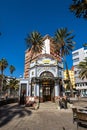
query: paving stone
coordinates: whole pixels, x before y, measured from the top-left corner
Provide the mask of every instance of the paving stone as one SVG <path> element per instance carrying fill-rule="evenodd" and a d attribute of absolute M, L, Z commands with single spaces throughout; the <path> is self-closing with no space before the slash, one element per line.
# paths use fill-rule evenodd
<path fill-rule="evenodd" d="M 2 107 L 0 110 L 0 130 L 63 130 L 63 126 L 65 129 L 66 130 L 77 130 L 77 126 L 76 123 L 73 124 L 72 110 L 70 109 L 65 109 L 67 110 L 63 109 L 59 110 L 55 109 L 56 110 L 52 109 L 48 109 L 50 110 L 45 109 L 44 111 L 44 109 L 32 110 L 27 107 L 28 108 L 23 108 L 18 105 L 18 104 L 15 103 L 7 106 Z M 87 128 L 79 127 L 79 130 L 86 130 Z"/>

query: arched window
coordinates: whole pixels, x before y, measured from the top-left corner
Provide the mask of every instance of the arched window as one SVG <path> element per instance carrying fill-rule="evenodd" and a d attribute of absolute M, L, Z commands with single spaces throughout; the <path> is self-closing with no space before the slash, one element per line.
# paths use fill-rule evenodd
<path fill-rule="evenodd" d="M 44 77 L 52 77 L 50 78 L 54 77 L 52 73 L 48 71 L 43 72 L 40 76 L 40 77 L 46 78 Z"/>

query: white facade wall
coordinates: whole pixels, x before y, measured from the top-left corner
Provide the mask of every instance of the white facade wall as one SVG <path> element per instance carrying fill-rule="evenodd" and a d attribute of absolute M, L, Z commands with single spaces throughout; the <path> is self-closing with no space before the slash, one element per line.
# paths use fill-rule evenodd
<path fill-rule="evenodd" d="M 84 48 L 80 48 L 82 49 L 79 49 L 75 51 L 72 52 L 73 58 L 72 56 L 73 62 L 73 66 L 80 64 L 78 63 L 82 61 L 83 61 L 85 55 L 84 54 Z M 79 59 L 78 58 L 80 59 L 76 62 L 74 62 L 75 59 Z M 77 53 L 79 54 L 76 54 Z M 75 54 L 77 55 L 74 55 Z"/>
<path fill-rule="evenodd" d="M 47 38 L 44 42 L 44 47 L 42 51 L 42 54 L 46 54 L 44 53 L 49 54 L 50 54 L 50 40 L 48 39 Z"/>
<path fill-rule="evenodd" d="M 84 57 L 87 57 L 87 50 L 84 50 Z"/>
<path fill-rule="evenodd" d="M 81 48 L 72 52 L 72 56 L 74 69 L 75 80 L 76 84 L 76 89 L 80 90 L 81 94 L 81 96 L 87 96 L 87 79 L 81 80 L 79 77 L 79 71 L 77 67 L 77 66 L 82 60 L 83 62 L 86 56 L 87 58 L 87 48 L 85 51 L 84 48 Z"/>
<path fill-rule="evenodd" d="M 58 95 L 60 94 L 59 81 L 56 81 L 63 78 L 63 63 L 61 62 L 57 62 L 57 58 L 56 60 L 53 56 L 52 58 L 52 54 L 50 57 L 50 43 L 51 43 L 49 38 L 47 37 L 44 41 L 44 47 L 42 51 L 42 54 L 49 54 L 48 55 L 48 56 L 46 55 L 46 58 L 45 55 L 43 55 L 40 57 L 40 56 L 35 60 L 32 61 L 29 67 L 30 67 L 29 70 L 29 79 L 27 79 L 27 83 L 25 80 L 24 82 L 25 84 L 26 82 L 26 87 L 27 91 L 26 95 L 29 96 L 33 96 L 38 97 L 42 96 L 39 94 L 41 94 L 40 92 L 42 91 L 42 87 L 40 83 L 39 84 L 38 79 L 40 79 L 40 75 L 44 72 L 49 72 L 53 75 L 54 87 L 52 91 L 55 93 L 54 97 L 60 96 Z M 23 83 L 21 80 L 20 84 L 22 84 Z"/>
<path fill-rule="evenodd" d="M 30 78 L 37 76 L 36 75 L 36 69 L 34 68 L 30 70 Z"/>

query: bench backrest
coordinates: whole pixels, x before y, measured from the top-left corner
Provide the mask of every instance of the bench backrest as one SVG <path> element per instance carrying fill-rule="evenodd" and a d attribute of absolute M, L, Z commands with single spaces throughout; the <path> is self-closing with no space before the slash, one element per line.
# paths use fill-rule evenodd
<path fill-rule="evenodd" d="M 77 114 L 77 108 L 72 108 L 73 114 L 73 116 Z"/>
<path fill-rule="evenodd" d="M 80 120 L 87 121 L 87 113 L 81 112 L 77 112 L 77 118 Z"/>

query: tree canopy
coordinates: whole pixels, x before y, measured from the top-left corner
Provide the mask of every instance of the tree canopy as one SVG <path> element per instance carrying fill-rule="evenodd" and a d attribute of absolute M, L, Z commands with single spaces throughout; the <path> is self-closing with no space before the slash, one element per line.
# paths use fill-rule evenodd
<path fill-rule="evenodd" d="M 26 38 L 25 39 L 28 49 L 29 47 L 31 50 L 31 60 L 33 55 L 41 52 L 44 44 L 43 43 L 43 38 L 39 32 L 35 31 L 33 32 L 32 32 L 26 36 L 28 37 Z"/>
<path fill-rule="evenodd" d="M 74 13 L 77 18 L 83 17 L 83 18 L 87 19 L 87 0 L 73 0 L 73 3 L 71 4 L 69 10 L 70 8 L 70 11 Z"/>
<path fill-rule="evenodd" d="M 78 66 L 79 72 L 79 77 L 82 79 L 87 78 L 87 58 L 85 58 L 84 61 L 80 62 Z"/>

